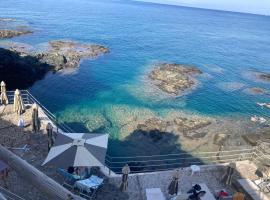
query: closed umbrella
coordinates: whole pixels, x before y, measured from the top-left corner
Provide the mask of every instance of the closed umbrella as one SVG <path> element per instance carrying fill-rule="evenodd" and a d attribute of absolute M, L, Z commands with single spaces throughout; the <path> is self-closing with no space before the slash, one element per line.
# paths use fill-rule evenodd
<path fill-rule="evenodd" d="M 6 85 L 4 81 L 2 81 L 1 84 L 1 96 L 0 101 L 1 99 L 1 104 L 6 105 L 8 104 L 8 98 L 6 90 Z"/>
<path fill-rule="evenodd" d="M 51 123 L 49 122 L 46 127 L 47 135 L 48 147 L 48 151 L 50 150 L 54 143 L 55 139 L 53 132 L 53 127 Z"/>
<path fill-rule="evenodd" d="M 22 114 L 24 112 L 25 108 L 21 95 L 20 91 L 17 89 L 16 88 L 14 95 L 14 112 L 16 112 L 18 114 Z"/>
<path fill-rule="evenodd" d="M 59 133 L 56 138 L 54 145 L 50 150 L 43 164 L 44 165 L 55 165 L 59 167 L 66 168 L 70 166 L 78 167 L 103 166 L 105 165 L 105 158 L 107 149 L 108 139 L 108 134 L 101 134 L 79 133 Z"/>
<path fill-rule="evenodd" d="M 230 163 L 225 174 L 223 175 L 222 180 L 226 185 L 231 185 L 232 181 L 232 179 L 236 166 L 236 164 L 234 163 Z"/>
<path fill-rule="evenodd" d="M 36 133 L 39 132 L 40 128 L 40 120 L 38 114 L 38 107 L 36 103 L 34 103 L 32 107 L 32 131 Z"/>
<path fill-rule="evenodd" d="M 122 181 L 120 187 L 120 189 L 122 192 L 127 190 L 128 184 L 128 176 L 130 172 L 130 168 L 127 163 L 122 169 Z"/>
<path fill-rule="evenodd" d="M 177 195 L 178 191 L 178 183 L 180 175 L 179 170 L 175 170 L 173 173 L 172 180 L 168 188 L 169 194 L 172 195 Z"/>

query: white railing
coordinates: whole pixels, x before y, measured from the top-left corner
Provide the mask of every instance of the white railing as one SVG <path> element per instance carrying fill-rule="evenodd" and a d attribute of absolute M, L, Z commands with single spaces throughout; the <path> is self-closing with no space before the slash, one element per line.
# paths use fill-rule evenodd
<path fill-rule="evenodd" d="M 121 173 L 121 169 L 125 164 L 129 164 L 132 173 L 150 172 L 157 171 L 169 170 L 181 167 L 185 167 L 194 164 L 198 165 L 211 164 L 225 163 L 238 161 L 243 160 L 254 160 L 258 162 L 261 160 L 269 159 L 269 154 L 265 153 L 264 149 L 270 147 L 269 143 L 262 143 L 258 146 L 253 148 L 252 147 L 248 147 L 240 149 L 234 148 L 232 147 L 233 150 L 227 151 L 205 152 L 196 152 L 172 154 L 162 155 L 140 156 L 135 156 L 117 157 L 111 156 L 107 154 L 105 162 L 107 167 L 112 171 L 116 173 Z M 36 103 L 42 108 L 44 112 L 51 121 L 60 129 L 65 132 L 70 133 L 74 133 L 74 130 L 64 123 L 59 123 L 57 118 L 34 97 L 31 93 L 26 90 L 22 90 L 21 92 L 23 100 L 25 104 L 31 104 Z M 8 91 L 9 104 L 13 104 L 14 91 Z"/>

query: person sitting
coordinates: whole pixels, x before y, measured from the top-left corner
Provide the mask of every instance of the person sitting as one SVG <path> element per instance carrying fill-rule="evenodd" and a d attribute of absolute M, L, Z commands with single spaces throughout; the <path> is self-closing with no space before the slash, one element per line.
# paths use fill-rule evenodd
<path fill-rule="evenodd" d="M 201 190 L 201 186 L 197 184 L 193 186 L 192 189 L 191 189 L 186 193 L 190 194 L 191 194 L 191 193 L 195 195 L 196 194 L 198 193 L 196 192 Z"/>
<path fill-rule="evenodd" d="M 189 200 L 201 200 L 201 196 L 202 198 L 206 193 L 206 191 L 199 191 L 198 193 L 190 195 L 188 199 Z"/>
<path fill-rule="evenodd" d="M 71 167 L 68 167 L 67 172 L 71 174 L 74 174 L 75 170 L 73 166 L 69 166 Z"/>
<path fill-rule="evenodd" d="M 244 194 L 238 191 L 233 195 L 233 200 L 244 200 Z"/>
<path fill-rule="evenodd" d="M 217 198 L 216 196 L 217 200 L 222 199 L 225 197 L 228 197 L 228 193 L 225 191 L 221 190 L 221 191 L 217 193 Z"/>

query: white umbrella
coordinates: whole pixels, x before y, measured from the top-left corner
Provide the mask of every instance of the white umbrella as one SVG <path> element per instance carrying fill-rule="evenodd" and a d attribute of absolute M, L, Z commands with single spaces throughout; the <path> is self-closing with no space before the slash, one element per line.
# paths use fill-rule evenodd
<path fill-rule="evenodd" d="M 14 95 L 14 112 L 16 112 L 18 114 L 22 114 L 25 109 L 25 108 L 21 95 L 20 91 L 17 89 L 16 88 Z"/>
<path fill-rule="evenodd" d="M 1 104 L 7 105 L 8 103 L 8 97 L 6 91 L 6 85 L 4 81 L 2 81 L 1 84 L 1 96 L 0 101 L 1 99 Z"/>
<path fill-rule="evenodd" d="M 59 133 L 56 138 L 54 145 L 50 150 L 48 155 L 43 164 L 44 165 L 56 165 L 60 167 L 67 167 L 72 166 L 76 167 L 103 166 L 105 165 L 105 158 L 107 149 L 108 139 L 108 134 L 103 134 L 81 133 L 67 133 L 61 134 Z"/>

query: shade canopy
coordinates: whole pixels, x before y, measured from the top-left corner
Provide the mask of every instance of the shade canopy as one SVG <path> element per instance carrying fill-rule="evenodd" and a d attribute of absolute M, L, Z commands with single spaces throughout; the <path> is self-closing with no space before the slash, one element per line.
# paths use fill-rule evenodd
<path fill-rule="evenodd" d="M 70 166 L 78 167 L 101 166 L 105 166 L 105 158 L 107 149 L 108 139 L 108 134 L 103 134 L 81 133 L 59 133 L 56 138 L 54 145 L 50 150 L 48 155 L 46 159 L 42 165 L 56 165 L 60 167 L 66 168 Z"/>

